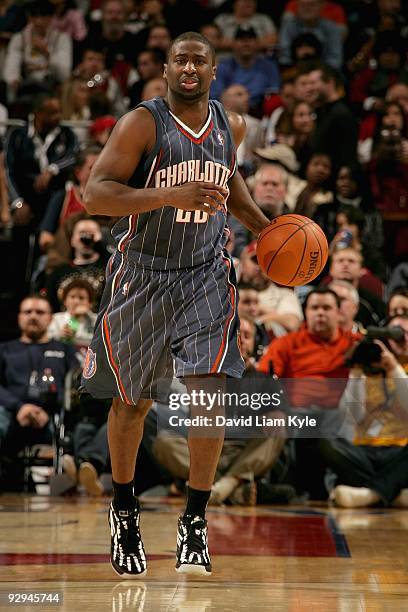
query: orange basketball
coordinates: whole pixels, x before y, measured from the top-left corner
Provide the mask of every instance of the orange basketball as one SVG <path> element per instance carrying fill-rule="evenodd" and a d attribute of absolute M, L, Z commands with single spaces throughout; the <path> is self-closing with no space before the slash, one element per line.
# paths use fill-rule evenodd
<path fill-rule="evenodd" d="M 257 257 L 260 267 L 271 280 L 278 284 L 288 286 L 295 286 L 304 285 L 310 282 L 318 276 L 325 266 L 328 256 L 328 245 L 326 237 L 320 226 L 307 217 L 295 214 L 286 214 L 277 217 L 261 232 L 257 244 Z"/>

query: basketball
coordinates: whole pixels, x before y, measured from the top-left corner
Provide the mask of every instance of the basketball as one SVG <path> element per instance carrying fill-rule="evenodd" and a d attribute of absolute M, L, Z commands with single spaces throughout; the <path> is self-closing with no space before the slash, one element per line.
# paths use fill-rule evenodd
<path fill-rule="evenodd" d="M 320 226 L 307 217 L 295 214 L 287 214 L 276 217 L 261 233 L 257 243 L 257 257 L 259 265 L 266 275 L 275 283 L 286 286 L 297 286 L 309 283 L 319 275 L 325 266 L 328 256 L 328 245 L 326 237 Z"/>

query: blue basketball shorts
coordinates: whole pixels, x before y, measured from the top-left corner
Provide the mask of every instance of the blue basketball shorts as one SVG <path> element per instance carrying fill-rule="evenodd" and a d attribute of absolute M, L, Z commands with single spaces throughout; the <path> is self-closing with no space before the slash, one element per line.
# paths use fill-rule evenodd
<path fill-rule="evenodd" d="M 197 267 L 165 271 L 151 270 L 139 267 L 117 251 L 107 265 L 106 283 L 92 341 L 88 349 L 83 370 L 81 389 L 97 398 L 119 397 L 127 404 L 134 405 L 141 399 L 153 399 L 163 401 L 166 396 L 161 392 L 163 381 L 190 376 L 223 373 L 233 377 L 241 377 L 244 370 L 244 364 L 239 347 L 239 322 L 237 312 L 237 294 L 235 273 L 230 256 L 224 251 L 213 260 Z"/>

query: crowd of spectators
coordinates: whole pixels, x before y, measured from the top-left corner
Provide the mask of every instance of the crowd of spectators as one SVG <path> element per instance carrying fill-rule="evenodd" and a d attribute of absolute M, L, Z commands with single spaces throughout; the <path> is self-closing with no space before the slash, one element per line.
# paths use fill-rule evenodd
<path fill-rule="evenodd" d="M 231 216 L 228 249 L 234 259 L 239 286 L 242 352 L 247 367 L 246 378 L 286 382 L 286 412 L 320 417 L 320 435 L 301 437 L 284 428 L 260 440 L 226 440 L 210 503 L 246 504 L 299 501 L 302 494 L 349 507 L 382 503 L 408 506 L 408 79 L 406 2 L 402 0 L 278 0 L 128 0 L 1 0 L 0 7 L 0 246 L 3 263 L 0 322 L 0 491 L 21 486 L 16 467 L 22 447 L 52 439 L 52 412 L 62 401 L 66 373 L 73 368 L 79 368 L 95 322 L 107 262 L 115 247 L 110 234 L 115 217 L 89 217 L 81 201 L 92 167 L 119 117 L 142 101 L 167 93 L 163 70 L 171 40 L 187 29 L 200 31 L 215 47 L 218 67 L 210 95 L 246 119 L 247 135 L 237 152 L 238 167 L 256 203 L 270 219 L 287 212 L 309 216 L 320 225 L 328 238 L 330 254 L 327 266 L 313 284 L 293 289 L 276 285 L 261 272 L 256 259 L 256 237 Z M 63 463 L 73 487 L 80 483 L 91 496 L 103 494 L 100 474 L 110 468 L 106 433 L 107 403 L 77 397 Z M 169 408 L 156 404 L 149 415 L 139 459 L 138 492 L 153 484 L 169 485 L 171 493 L 182 494 L 188 475 L 188 454 L 185 439 L 156 435 L 158 416 Z M 397 328 L 391 339 L 367 343 L 378 350 L 369 357 L 354 358 L 368 326 Z"/>

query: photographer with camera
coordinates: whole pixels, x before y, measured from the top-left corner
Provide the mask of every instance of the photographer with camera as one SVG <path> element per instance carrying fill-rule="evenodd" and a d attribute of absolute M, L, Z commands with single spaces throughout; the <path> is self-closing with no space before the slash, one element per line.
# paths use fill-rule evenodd
<path fill-rule="evenodd" d="M 351 368 L 347 385 L 340 403 L 340 408 L 349 413 L 356 424 L 356 434 L 353 442 L 344 439 L 320 440 L 320 450 L 327 464 L 337 474 L 337 484 L 330 496 L 337 505 L 343 507 L 367 507 L 380 503 L 408 507 L 408 318 L 398 316 L 391 319 L 387 328 L 368 328 L 366 338 L 356 346 L 349 359 Z"/>
<path fill-rule="evenodd" d="M 65 287 L 75 278 L 82 278 L 90 283 L 96 294 L 95 305 L 99 304 L 104 282 L 104 272 L 109 256 L 102 239 L 101 227 L 98 222 L 93 219 L 79 219 L 74 225 L 70 243 L 72 248 L 72 255 L 71 260 L 56 267 L 45 279 L 45 288 L 47 296 L 55 312 L 60 311 L 60 298 Z"/>
<path fill-rule="evenodd" d="M 64 386 L 65 376 L 70 369 L 78 366 L 74 348 L 57 340 L 50 340 L 47 330 L 52 318 L 52 312 L 49 302 L 41 296 L 30 296 L 21 301 L 18 319 L 18 323 L 21 333 L 20 338 L 0 344 L 0 460 L 8 459 L 9 469 L 3 476 L 11 486 L 15 485 L 11 476 L 17 454 L 24 446 L 42 443 L 49 444 L 52 439 L 50 424 L 50 417 L 60 405 Z"/>

